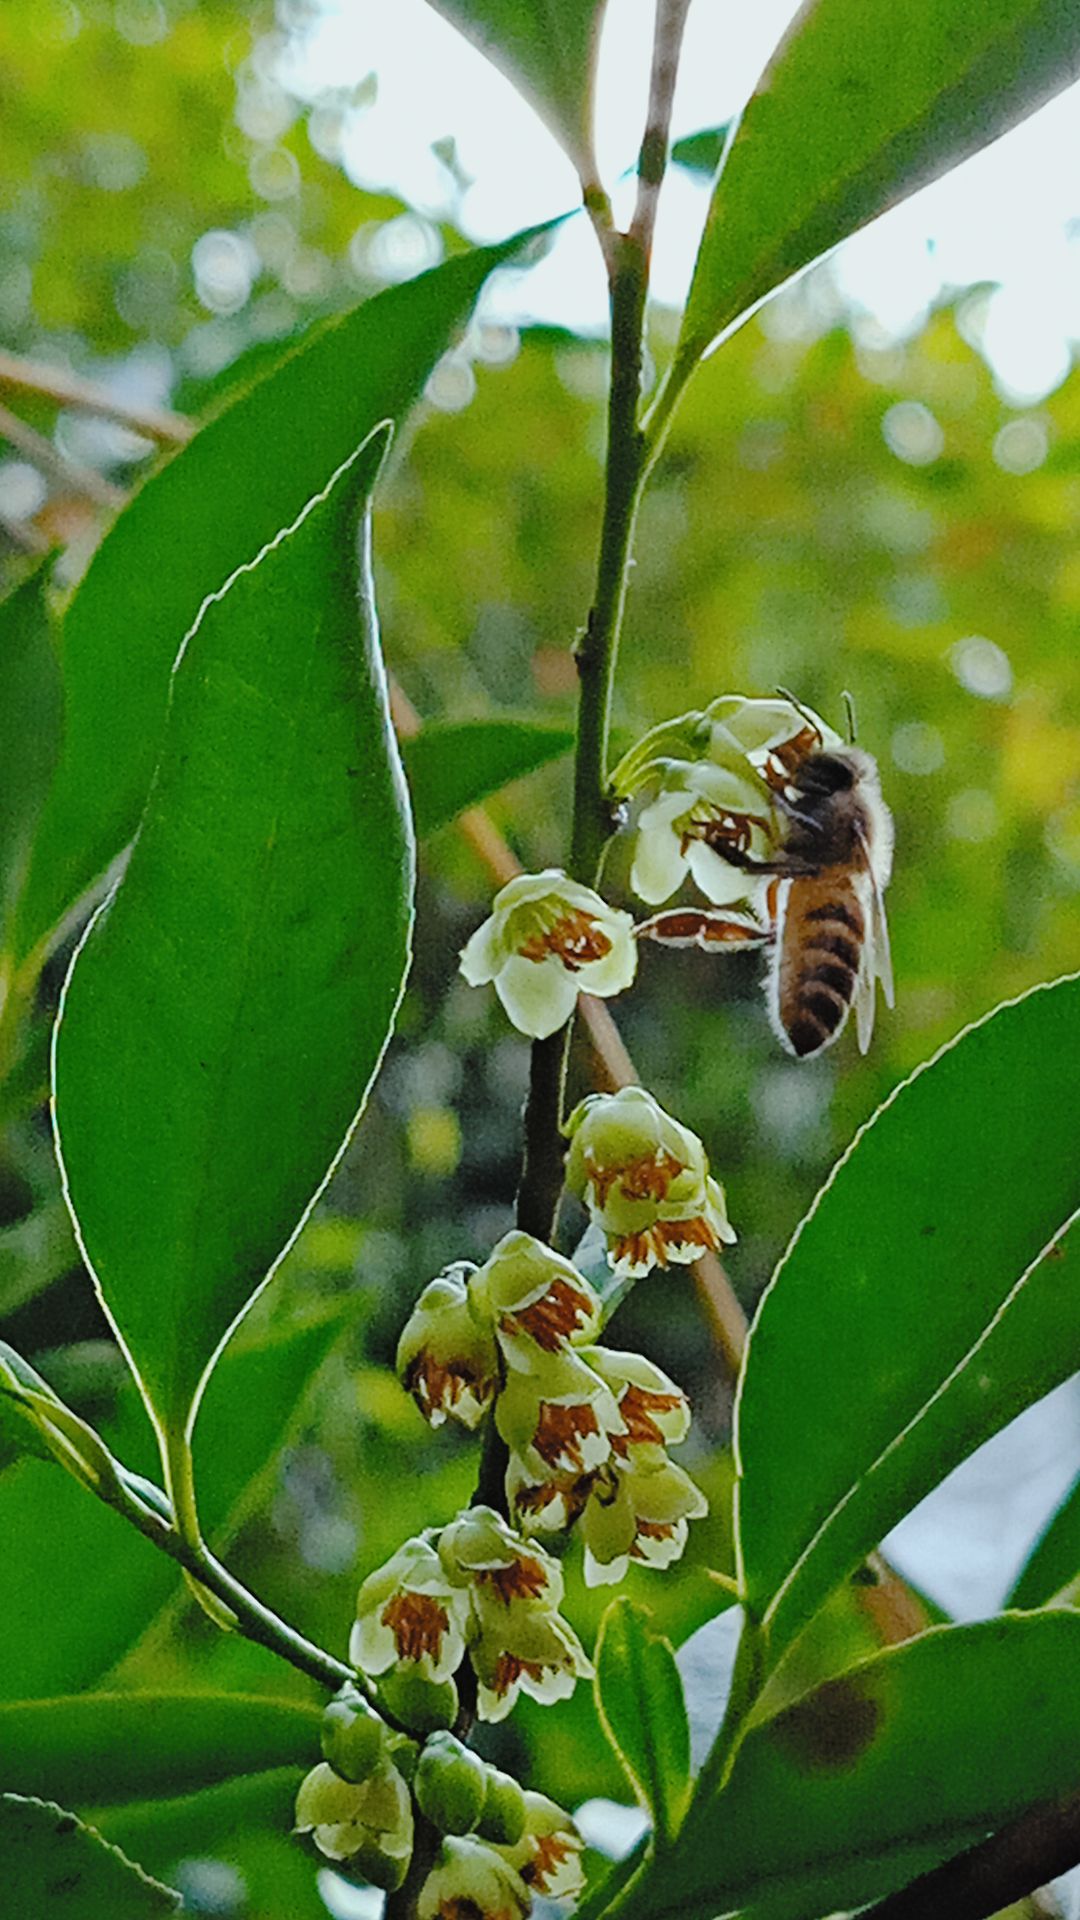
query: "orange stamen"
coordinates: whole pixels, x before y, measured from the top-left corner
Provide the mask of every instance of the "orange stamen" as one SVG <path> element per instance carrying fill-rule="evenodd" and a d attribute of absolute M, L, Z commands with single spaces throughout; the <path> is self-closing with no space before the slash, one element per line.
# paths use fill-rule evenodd
<path fill-rule="evenodd" d="M 685 1165 L 664 1149 L 659 1149 L 654 1153 L 610 1167 L 601 1167 L 591 1160 L 587 1161 L 588 1177 L 594 1189 L 597 1205 L 603 1209 L 612 1186 L 617 1184 L 626 1200 L 664 1199 L 673 1180 L 685 1171 Z"/>
<path fill-rule="evenodd" d="M 444 1363 L 436 1361 L 431 1354 L 421 1351 L 407 1369 L 404 1378 L 405 1389 L 412 1394 L 426 1414 L 430 1415 L 433 1410 L 451 1410 L 466 1391 L 471 1390 L 478 1401 L 483 1403 L 489 1400 L 494 1390 L 494 1380 L 481 1374 L 463 1358 Z"/>
<path fill-rule="evenodd" d="M 528 1677 L 538 1684 L 542 1681 L 545 1670 L 544 1664 L 539 1661 L 525 1659 L 510 1652 L 503 1652 L 497 1661 L 494 1678 L 494 1691 L 501 1697 L 523 1676 Z"/>
<path fill-rule="evenodd" d="M 630 1384 L 619 1401 L 619 1409 L 627 1428 L 625 1443 L 662 1443 L 664 1438 L 662 1431 L 653 1416 L 679 1410 L 684 1403 L 682 1395 L 677 1392 L 667 1393 L 653 1392 Z"/>
<path fill-rule="evenodd" d="M 540 1562 L 530 1556 L 522 1555 L 506 1567 L 480 1569 L 476 1576 L 477 1583 L 490 1587 L 507 1606 L 514 1599 L 535 1599 L 544 1592 L 547 1582 L 547 1576 Z"/>
<path fill-rule="evenodd" d="M 611 951 L 612 941 L 591 916 L 579 909 L 570 911 L 558 919 L 550 929 L 533 934 L 517 949 L 520 956 L 538 964 L 554 954 L 568 971 L 577 972 L 583 967 L 603 958 Z"/>
<path fill-rule="evenodd" d="M 521 1879 L 541 1893 L 545 1893 L 551 1880 L 573 1851 L 572 1837 L 564 1833 L 555 1833 L 547 1835 L 533 1835 L 533 1858 L 520 1869 Z"/>
<path fill-rule="evenodd" d="M 517 1331 L 524 1331 L 546 1352 L 556 1352 L 590 1317 L 590 1304 L 586 1296 L 569 1281 L 560 1277 L 553 1280 L 544 1295 L 534 1302 L 504 1315 L 500 1321 L 501 1330 L 512 1336 Z"/>
<path fill-rule="evenodd" d="M 579 1472 L 584 1470 L 583 1438 L 601 1433 L 596 1411 L 587 1403 L 568 1405 L 542 1401 L 533 1440 L 534 1447 L 546 1464 L 553 1467 L 562 1463 Z"/>
<path fill-rule="evenodd" d="M 392 1630 L 399 1659 L 417 1660 L 429 1653 L 438 1663 L 443 1637 L 449 1627 L 449 1616 L 445 1607 L 432 1596 L 418 1593 L 406 1589 L 391 1598 L 382 1612 L 381 1622 Z"/>
<path fill-rule="evenodd" d="M 650 1228 L 638 1233 L 623 1236 L 615 1242 L 615 1254 L 618 1261 L 629 1258 L 635 1266 L 650 1261 L 662 1267 L 668 1266 L 668 1249 L 677 1246 L 699 1246 L 704 1250 L 716 1250 L 721 1243 L 717 1232 L 702 1215 L 682 1221 L 658 1221 Z"/>

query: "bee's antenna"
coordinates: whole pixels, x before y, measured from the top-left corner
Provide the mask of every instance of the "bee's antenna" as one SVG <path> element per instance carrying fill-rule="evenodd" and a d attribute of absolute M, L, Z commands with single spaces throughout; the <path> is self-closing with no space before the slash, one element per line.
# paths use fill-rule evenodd
<path fill-rule="evenodd" d="M 775 690 L 782 698 L 788 701 L 811 729 L 821 737 L 817 721 L 807 708 L 803 705 L 791 691 L 778 685 Z"/>
<path fill-rule="evenodd" d="M 847 728 L 850 745 L 855 745 L 857 737 L 856 715 L 853 697 L 849 691 L 845 689 L 842 693 L 842 698 L 844 705 L 847 723 Z"/>

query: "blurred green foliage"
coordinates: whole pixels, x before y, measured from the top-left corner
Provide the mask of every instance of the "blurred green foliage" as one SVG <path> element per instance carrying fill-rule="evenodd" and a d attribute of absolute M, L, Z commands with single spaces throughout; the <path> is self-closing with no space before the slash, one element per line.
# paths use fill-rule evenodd
<path fill-rule="evenodd" d="M 838 722 L 846 687 L 897 817 L 897 867 L 889 898 L 899 996 L 863 1062 L 850 1036 L 823 1059 L 799 1066 L 778 1053 L 764 1016 L 757 960 L 644 951 L 638 985 L 616 1011 L 644 1082 L 705 1138 L 740 1237 L 728 1270 L 748 1309 L 835 1154 L 898 1079 L 967 1021 L 1027 986 L 1078 964 L 1080 935 L 1080 373 L 1034 409 L 1001 398 L 977 346 L 984 293 L 966 290 L 910 341 L 894 344 L 839 308 L 825 269 L 779 299 L 731 341 L 690 387 L 641 517 L 616 709 L 622 736 L 727 691 L 767 692 L 780 683 Z M 336 162 L 342 124 L 363 98 L 297 102 L 277 75 L 304 8 L 177 0 L 18 0 L 0 12 L 0 334 L 17 351 L 86 369 L 196 412 L 306 321 L 393 277 L 373 237 L 404 216 L 400 201 L 355 187 Z M 475 1450 L 444 1431 L 432 1438 L 388 1369 L 412 1297 L 446 1259 L 483 1256 L 510 1222 L 527 1056 L 493 1001 L 456 978 L 456 952 L 485 912 L 491 881 L 453 827 L 424 848 L 416 961 L 396 1041 L 357 1140 L 258 1315 L 346 1308 L 347 1330 L 239 1529 L 232 1558 L 255 1591 L 327 1646 L 343 1651 L 356 1581 L 416 1527 L 448 1516 L 472 1488 Z M 425 719 L 529 718 L 566 726 L 575 704 L 571 643 L 588 608 L 600 502 L 605 364 L 602 346 L 564 333 L 475 326 L 396 453 L 374 528 L 380 614 L 390 666 Z M 116 1370 L 94 1297 L 63 1224 L 36 1067 L 0 1152 L 0 1330 L 80 1409 L 96 1415 L 116 1402 Z M 729 1386 L 712 1357 L 689 1278 L 649 1279 L 621 1314 L 614 1337 L 641 1346 L 691 1391 L 699 1421 L 685 1455 L 713 1501 L 680 1570 L 628 1583 L 676 1642 L 718 1606 L 706 1567 L 728 1568 Z M 287 1809 L 291 1786 L 275 1772 L 158 1812 L 113 1813 L 109 1829 L 174 1882 L 179 1860 L 210 1855 L 233 1866 L 242 1920 L 286 1920 L 319 1910 L 308 1865 L 248 1809 Z M 110 1683 L 159 1687 L 224 1685 L 306 1696 L 308 1685 L 255 1646 L 217 1633 L 175 1584 L 148 1634 L 110 1652 Z M 485 1745 L 566 1801 L 624 1790 L 585 1697 L 544 1713 L 528 1704 Z M 565 761 L 506 791 L 490 809 L 526 867 L 565 856 L 569 771 Z M 856 1596 L 834 1601 L 797 1655 L 802 1681 L 872 1642 Z M 89 464 L 134 468 L 145 444 L 82 436 L 83 418 L 24 398 L 23 416 Z M 90 509 L 56 480 L 3 553 L 14 580 L 22 541 L 94 535 Z M 589 1641 L 602 1605 L 573 1578 L 567 1612 Z M 13 1671 L 40 1623 L 31 1608 L 4 1626 Z M 409 244 L 452 248 L 455 234 L 405 212 Z M 45 1468 L 22 1524 L 56 1525 Z M 616 848 L 609 879 L 621 901 L 630 861 Z M 64 954 L 43 980 L 42 1010 L 54 1006 Z M 675 329 L 660 315 L 653 347 L 662 362 Z M 223 232 L 237 242 L 213 255 L 197 243 Z"/>

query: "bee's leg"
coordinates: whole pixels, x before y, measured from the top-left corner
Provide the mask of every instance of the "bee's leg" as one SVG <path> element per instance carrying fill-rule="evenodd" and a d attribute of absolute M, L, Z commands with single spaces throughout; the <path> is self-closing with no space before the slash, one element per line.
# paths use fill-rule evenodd
<path fill-rule="evenodd" d="M 811 831 L 820 831 L 819 824 L 813 817 L 802 812 L 787 796 L 782 788 L 776 788 L 772 794 L 774 805 L 784 814 L 787 819 L 800 825 Z"/>
<path fill-rule="evenodd" d="M 701 909 L 677 908 L 653 916 L 635 927 L 635 936 L 676 948 L 698 947 L 708 951 L 734 947 L 759 947 L 770 943 L 773 938 L 772 929 L 749 917 Z"/>

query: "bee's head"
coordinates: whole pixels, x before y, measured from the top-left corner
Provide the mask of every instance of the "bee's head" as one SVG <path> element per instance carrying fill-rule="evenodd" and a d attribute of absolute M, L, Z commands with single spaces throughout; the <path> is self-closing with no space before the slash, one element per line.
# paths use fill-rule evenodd
<path fill-rule="evenodd" d="M 850 753 L 818 751 L 808 755 L 799 766 L 794 776 L 793 784 L 799 792 L 806 796 L 829 796 L 851 790 L 860 774 Z"/>

